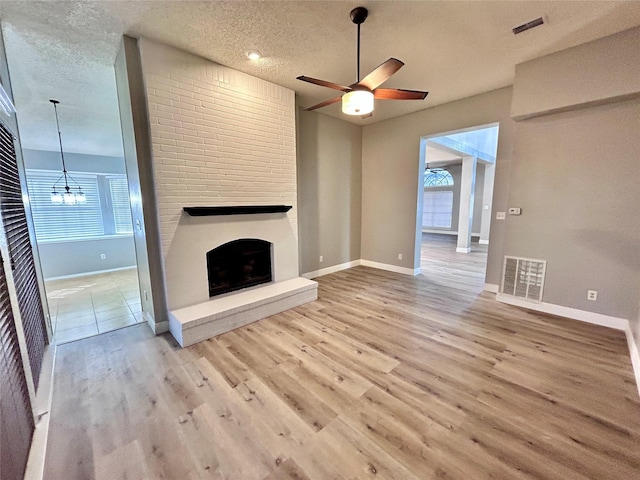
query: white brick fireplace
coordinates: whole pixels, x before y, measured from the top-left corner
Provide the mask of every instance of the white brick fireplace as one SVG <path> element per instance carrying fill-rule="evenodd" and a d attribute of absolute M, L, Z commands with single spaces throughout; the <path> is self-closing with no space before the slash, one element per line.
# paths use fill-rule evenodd
<path fill-rule="evenodd" d="M 148 105 L 153 154 L 154 172 L 171 331 L 183 346 L 317 298 L 316 285 L 298 277 L 297 213 L 294 91 L 290 90 L 169 47 L 142 39 L 139 43 Z M 209 299 L 206 253 L 216 247 L 238 238 L 256 238 L 272 242 L 273 283 Z M 204 206 L 267 205 L 292 205 L 288 213 L 192 217 L 183 212 L 183 207 Z"/>

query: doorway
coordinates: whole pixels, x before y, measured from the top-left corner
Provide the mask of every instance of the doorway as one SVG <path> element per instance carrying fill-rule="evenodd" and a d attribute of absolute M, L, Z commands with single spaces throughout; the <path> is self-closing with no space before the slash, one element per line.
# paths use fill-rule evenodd
<path fill-rule="evenodd" d="M 484 285 L 492 210 L 493 189 L 499 127 L 497 123 L 458 131 L 448 132 L 421 138 L 420 176 L 423 191 L 418 203 L 421 221 L 417 228 L 417 235 L 421 240 L 421 273 L 440 283 L 451 279 L 452 286 L 459 285 L 466 291 L 481 291 Z"/>
<path fill-rule="evenodd" d="M 21 30 L 2 24 L 17 113 L 21 144 L 21 180 L 32 223 L 49 310 L 53 338 L 58 344 L 84 338 L 145 321 L 142 313 L 130 199 L 113 62 L 92 58 L 91 53 L 64 43 L 51 44 L 39 30 Z M 62 56 L 65 62 L 57 61 Z"/>

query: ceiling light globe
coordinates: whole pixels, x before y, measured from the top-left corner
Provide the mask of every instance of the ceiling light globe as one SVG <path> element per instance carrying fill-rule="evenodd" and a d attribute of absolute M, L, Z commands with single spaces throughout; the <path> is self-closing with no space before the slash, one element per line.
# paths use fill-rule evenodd
<path fill-rule="evenodd" d="M 365 115 L 371 113 L 374 108 L 374 96 L 372 92 L 365 90 L 355 90 L 342 95 L 342 112 L 348 115 Z"/>
<path fill-rule="evenodd" d="M 65 192 L 63 195 L 63 201 L 65 205 L 74 205 L 76 204 L 76 200 L 75 195 L 71 192 Z"/>
<path fill-rule="evenodd" d="M 257 51 L 253 50 L 254 51 L 250 51 L 246 52 L 246 56 L 251 60 L 257 60 L 261 58 L 261 54 Z"/>
<path fill-rule="evenodd" d="M 53 190 L 50 197 L 53 204 L 62 204 L 63 202 L 63 200 L 62 193 L 57 191 Z"/>

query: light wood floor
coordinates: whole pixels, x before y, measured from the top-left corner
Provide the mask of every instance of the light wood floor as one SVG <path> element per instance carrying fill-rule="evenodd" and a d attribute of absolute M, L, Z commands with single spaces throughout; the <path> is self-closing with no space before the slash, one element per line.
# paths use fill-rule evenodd
<path fill-rule="evenodd" d="M 491 294 L 481 293 L 480 256 L 474 270 L 472 257 L 461 258 L 443 244 L 424 251 L 425 276 L 412 277 L 359 267 L 319 278 L 319 300 L 180 351 L 169 335 L 153 337 L 144 324 L 59 347 L 45 479 L 191 479 L 208 478 L 242 480 L 301 479 L 599 479 L 640 479 L 640 405 L 624 337 L 621 332 L 497 304 Z M 457 262 L 467 266 L 467 272 L 452 268 Z"/>

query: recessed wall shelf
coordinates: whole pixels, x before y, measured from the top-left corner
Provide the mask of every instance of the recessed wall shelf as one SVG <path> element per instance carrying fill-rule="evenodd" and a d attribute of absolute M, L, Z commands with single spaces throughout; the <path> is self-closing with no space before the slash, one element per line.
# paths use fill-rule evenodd
<path fill-rule="evenodd" d="M 184 211 L 191 216 L 210 216 L 233 215 L 262 214 L 271 213 L 282 213 L 287 212 L 293 207 L 290 205 L 248 205 L 246 206 L 207 206 L 183 207 Z"/>

